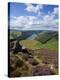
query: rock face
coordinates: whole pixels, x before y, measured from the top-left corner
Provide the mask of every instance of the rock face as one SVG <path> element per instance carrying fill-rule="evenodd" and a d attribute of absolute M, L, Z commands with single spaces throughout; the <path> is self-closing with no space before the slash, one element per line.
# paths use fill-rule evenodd
<path fill-rule="evenodd" d="M 15 54 L 21 51 L 22 51 L 22 47 L 19 43 L 19 41 L 17 41 L 15 47 L 13 54 L 14 53 Z"/>
<path fill-rule="evenodd" d="M 13 50 L 13 54 L 18 54 L 16 53 L 20 52 L 26 53 L 30 55 L 32 54 L 28 51 L 28 49 L 24 47 L 23 49 L 23 46 L 18 42 L 20 41 L 14 41 L 10 42 L 10 50 Z"/>

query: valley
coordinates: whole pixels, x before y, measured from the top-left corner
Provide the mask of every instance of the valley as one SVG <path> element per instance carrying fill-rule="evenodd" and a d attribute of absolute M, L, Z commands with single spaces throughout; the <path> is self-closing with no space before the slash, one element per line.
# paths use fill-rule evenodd
<path fill-rule="evenodd" d="M 10 74 L 10 77 L 30 76 L 34 76 L 49 75 L 54 75 L 58 74 L 58 32 L 56 31 L 11 31 L 10 35 L 10 39 L 8 39 L 12 41 L 10 41 L 10 45 L 9 49 L 10 47 L 10 53 L 9 51 L 10 57 L 10 65 L 9 63 L 10 67 L 9 65 L 10 71 L 9 70 Z M 16 46 L 18 41 L 19 41 L 19 44 L 17 44 L 23 47 L 20 48 L 18 47 Z M 17 53 L 16 51 L 14 55 L 13 53 L 16 48 L 17 50 Z M 12 49 L 13 47 L 14 45 L 14 49 Z M 21 48 L 24 47 L 24 49 Z M 18 48 L 20 49 L 19 51 Z M 14 39 L 16 40 L 13 40 Z"/>

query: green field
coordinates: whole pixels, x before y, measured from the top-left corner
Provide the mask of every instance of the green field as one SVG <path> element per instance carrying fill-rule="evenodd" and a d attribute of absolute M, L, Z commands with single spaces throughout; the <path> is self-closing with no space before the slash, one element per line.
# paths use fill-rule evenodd
<path fill-rule="evenodd" d="M 57 40 L 53 38 L 54 39 L 49 40 L 47 43 L 43 44 L 41 42 L 34 40 L 24 40 L 20 41 L 21 44 L 28 48 L 33 49 L 45 48 L 53 50 L 57 50 L 58 48 L 58 44 Z"/>
<path fill-rule="evenodd" d="M 52 50 L 57 50 L 58 48 L 58 32 L 53 31 L 49 32 L 50 31 L 44 31 L 39 33 L 38 31 L 37 35 L 38 36 L 34 38 L 36 39 L 30 39 L 32 40 L 25 38 L 26 34 L 24 35 L 21 34 L 24 32 L 13 31 L 11 32 L 10 33 L 10 39 L 13 39 L 21 36 L 22 40 L 20 40 L 21 45 L 25 46 L 26 47 L 31 49 L 35 49 L 46 48 Z M 29 34 L 29 33 L 28 32 L 28 34 Z"/>
<path fill-rule="evenodd" d="M 22 33 L 17 31 L 13 31 L 11 32 L 10 33 L 10 39 L 13 39 L 21 35 Z"/>

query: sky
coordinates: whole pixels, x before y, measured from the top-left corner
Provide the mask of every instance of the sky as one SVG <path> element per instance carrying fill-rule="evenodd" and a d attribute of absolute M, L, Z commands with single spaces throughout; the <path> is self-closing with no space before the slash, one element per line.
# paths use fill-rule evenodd
<path fill-rule="evenodd" d="M 39 4 L 25 3 L 9 3 L 8 6 L 8 12 L 9 10 L 8 14 L 9 22 L 10 28 L 9 26 L 10 29 L 19 30 L 50 30 L 57 31 L 58 29 L 58 6 L 56 5 L 51 5 L 43 4 Z"/>

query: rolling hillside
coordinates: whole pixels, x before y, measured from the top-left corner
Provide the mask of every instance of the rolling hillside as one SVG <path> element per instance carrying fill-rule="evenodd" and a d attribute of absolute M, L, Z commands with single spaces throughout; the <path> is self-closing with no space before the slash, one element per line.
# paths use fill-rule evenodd
<path fill-rule="evenodd" d="M 48 75 L 54 75 L 58 74 L 58 32 L 52 31 L 53 32 L 49 31 L 51 32 L 44 31 L 38 32 L 35 31 L 35 32 L 28 33 L 30 32 L 20 32 L 22 31 L 18 32 L 17 31 L 13 32 L 9 35 L 13 37 L 13 40 L 14 41 L 10 41 L 11 46 L 10 49 L 10 53 L 9 51 L 10 55 L 10 59 L 9 68 L 9 74 L 10 72 L 9 76 L 12 77 L 32 76 Z M 25 49 L 19 48 L 19 45 L 20 45 L 21 48 L 23 46 Z M 15 43 L 19 41 L 19 43 L 20 44 L 18 44 Z M 13 47 L 15 48 L 11 50 L 12 47 Z M 14 38 L 15 38 L 17 39 L 14 40 Z"/>
<path fill-rule="evenodd" d="M 45 43 L 54 37 L 54 38 L 58 39 L 58 32 L 50 31 L 46 31 L 44 32 L 38 33 L 37 37 L 35 39 L 39 41 L 44 44 Z"/>
<path fill-rule="evenodd" d="M 54 38 L 52 38 L 52 39 L 47 42 L 48 43 L 43 44 L 39 41 L 33 40 L 24 40 L 20 41 L 20 44 L 28 48 L 33 49 L 34 49 L 47 48 L 48 49 L 57 50 L 58 48 L 58 43 L 56 39 Z"/>
<path fill-rule="evenodd" d="M 28 48 L 34 49 L 45 48 L 52 49 L 53 50 L 57 50 L 58 48 L 58 33 L 56 32 L 48 32 L 44 31 L 46 32 L 41 32 L 37 34 L 35 35 L 37 36 L 33 36 L 33 39 L 31 36 L 32 39 L 29 38 L 21 41 L 20 42 L 22 45 Z"/>

